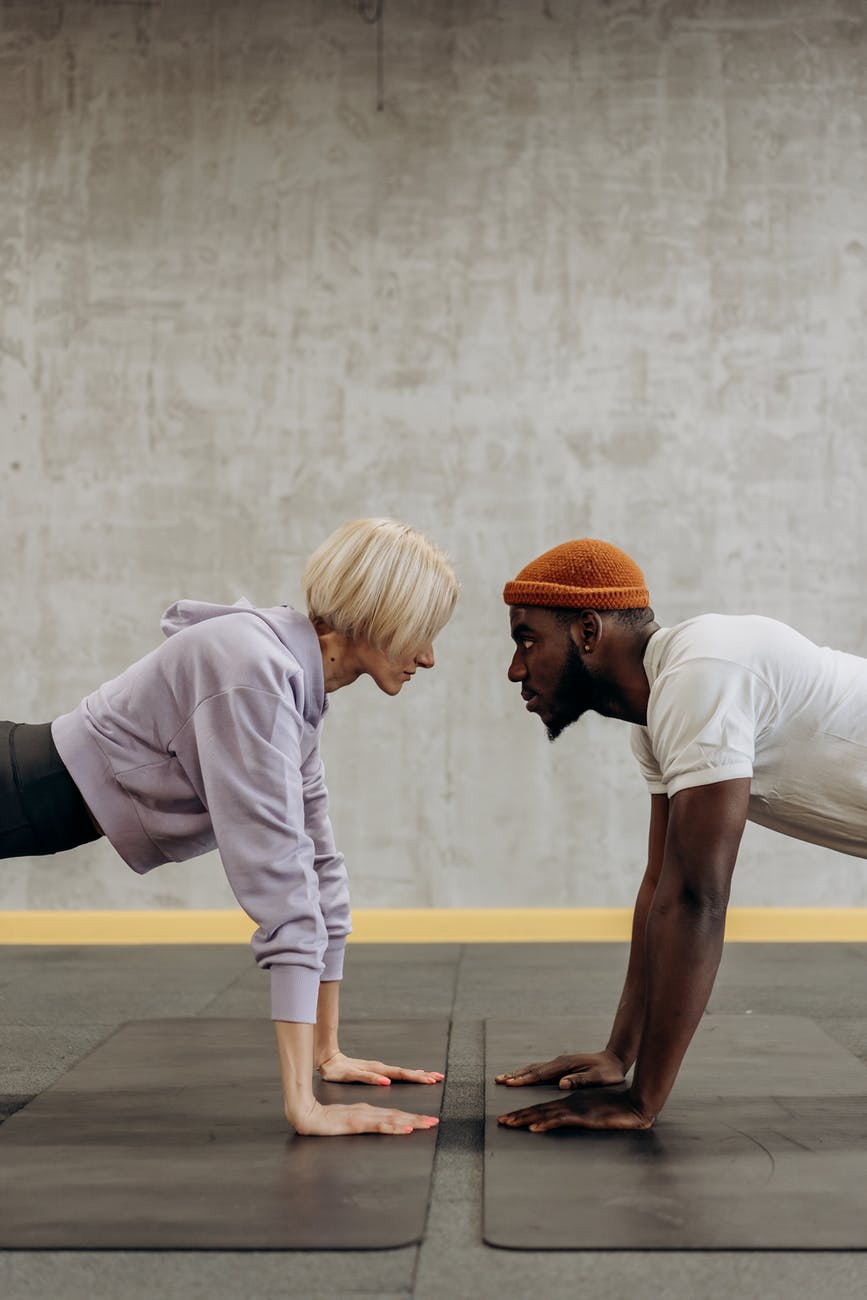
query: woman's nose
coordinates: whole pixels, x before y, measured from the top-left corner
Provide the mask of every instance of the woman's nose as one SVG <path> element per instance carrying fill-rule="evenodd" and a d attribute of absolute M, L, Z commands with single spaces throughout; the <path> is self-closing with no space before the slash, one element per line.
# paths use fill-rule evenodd
<path fill-rule="evenodd" d="M 427 668 L 432 668 L 435 664 L 434 652 L 432 643 L 429 643 L 421 649 L 415 657 L 414 661 L 418 667 Z"/>

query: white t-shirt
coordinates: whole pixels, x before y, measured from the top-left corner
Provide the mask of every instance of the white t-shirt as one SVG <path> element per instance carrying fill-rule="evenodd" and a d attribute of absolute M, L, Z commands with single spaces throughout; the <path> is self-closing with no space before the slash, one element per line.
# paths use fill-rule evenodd
<path fill-rule="evenodd" d="M 708 614 L 652 634 L 643 661 L 650 686 L 647 725 L 633 727 L 632 746 L 650 791 L 672 796 L 681 790 L 736 778 L 751 777 L 748 819 L 783 833 L 853 855 L 867 857 L 867 659 L 816 645 L 786 625 L 763 617 Z"/>

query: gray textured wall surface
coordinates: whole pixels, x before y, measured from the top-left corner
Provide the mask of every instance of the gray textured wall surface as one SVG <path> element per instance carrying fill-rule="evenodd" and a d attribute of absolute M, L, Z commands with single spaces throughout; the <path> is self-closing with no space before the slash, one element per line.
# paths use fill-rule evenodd
<path fill-rule="evenodd" d="M 385 111 L 376 112 L 375 34 L 349 3 L 285 0 L 4 1 L 0 5 L 0 382 L 4 616 L 0 714 L 35 721 L 53 716 L 156 643 L 160 610 L 178 595 L 298 603 L 303 557 L 341 520 L 388 512 L 429 530 L 456 558 L 464 599 L 439 644 L 439 666 L 391 701 L 366 682 L 335 695 L 325 739 L 335 825 L 350 866 L 355 905 L 624 905 L 631 902 L 643 861 L 647 801 L 621 724 L 590 718 L 551 747 L 504 677 L 510 653 L 501 584 L 534 554 L 573 535 L 615 540 L 643 563 L 661 622 L 712 609 L 779 616 L 820 641 L 866 654 L 864 485 L 867 396 L 867 6 L 859 0 L 385 0 Z M 2 864 L 0 907 L 224 906 L 232 900 L 214 857 L 135 878 L 104 845 L 55 859 Z M 867 904 L 867 864 L 749 829 L 733 895 L 739 904 Z"/>

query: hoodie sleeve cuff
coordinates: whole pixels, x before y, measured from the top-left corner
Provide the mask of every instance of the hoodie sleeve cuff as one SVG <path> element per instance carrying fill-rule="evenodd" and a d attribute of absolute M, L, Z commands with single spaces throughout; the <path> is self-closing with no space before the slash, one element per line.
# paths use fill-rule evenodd
<path fill-rule="evenodd" d="M 273 965 L 271 969 L 271 1003 L 273 1020 L 316 1024 L 317 1008 L 320 979 L 319 973 L 306 967 L 295 965 Z"/>
<path fill-rule="evenodd" d="M 321 977 L 323 981 L 342 981 L 346 940 L 345 936 L 330 938 L 324 958 L 324 970 Z"/>

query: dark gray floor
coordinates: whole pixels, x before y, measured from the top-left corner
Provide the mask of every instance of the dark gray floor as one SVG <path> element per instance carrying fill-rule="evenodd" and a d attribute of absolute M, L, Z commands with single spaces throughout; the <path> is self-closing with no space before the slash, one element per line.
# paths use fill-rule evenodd
<path fill-rule="evenodd" d="M 437 1138 L 436 1128 L 413 1133 L 413 1140 L 387 1143 L 361 1135 L 335 1137 L 326 1142 L 290 1133 L 283 1115 L 280 1080 L 274 1069 L 275 1041 L 271 1023 L 263 1017 L 185 1017 L 128 1021 L 51 1086 L 13 1114 L 0 1129 L 0 1249 L 384 1250 L 421 1242 L 426 1224 Z M 340 1040 L 348 1055 L 359 1056 L 374 1036 L 385 1061 L 405 1056 L 443 1074 L 446 1068 L 450 1025 L 447 1018 L 343 1021 Z M 316 1081 L 320 1102 L 439 1113 L 442 1084 L 425 1087 L 397 1081 L 387 1088 Z"/>
<path fill-rule="evenodd" d="M 510 1252 L 484 1246 L 481 1240 L 484 1017 L 612 1013 L 623 981 L 624 945 L 525 945 L 360 946 L 349 949 L 342 1014 L 369 1019 L 452 1016 L 453 1029 L 427 1231 L 420 1247 L 372 1253 L 86 1252 L 0 1253 L 0 1294 L 7 1300 L 112 1300 L 142 1297 L 270 1300 L 291 1295 L 320 1300 L 333 1297 L 492 1297 L 533 1290 L 618 1300 L 730 1300 L 734 1296 L 776 1300 L 833 1295 L 836 1300 L 862 1300 L 867 1291 L 867 1257 L 857 1253 Z M 268 1016 L 267 980 L 254 968 L 245 947 L 0 949 L 0 1117 L 27 1102 L 126 1019 L 179 1016 Z M 867 945 L 729 945 L 710 1008 L 713 1012 L 807 1015 L 867 1064 Z"/>
<path fill-rule="evenodd" d="M 549 1060 L 569 1040 L 597 1041 L 608 1033 L 602 1016 L 520 1020 L 493 1018 L 486 1020 L 486 1151 L 483 1237 L 488 1244 L 512 1249 L 679 1250 L 867 1250 L 867 1068 L 811 1019 L 794 1015 L 714 1014 L 703 1016 L 664 1112 L 664 1121 L 650 1131 L 617 1134 L 571 1130 L 546 1138 L 499 1124 L 505 1096 L 494 1080 L 517 1060 Z M 507 1106 L 517 1110 L 563 1099 L 555 1085 L 510 1089 Z"/>

